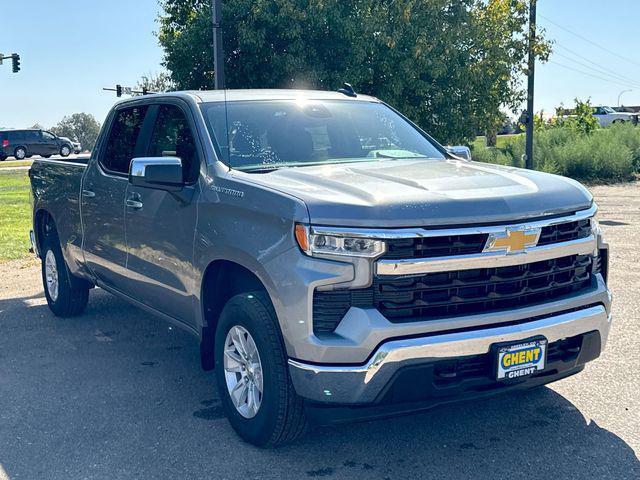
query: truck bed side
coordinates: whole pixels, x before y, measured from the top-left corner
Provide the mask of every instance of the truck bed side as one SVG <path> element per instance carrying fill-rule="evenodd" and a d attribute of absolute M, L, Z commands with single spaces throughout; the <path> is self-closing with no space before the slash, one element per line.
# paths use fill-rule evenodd
<path fill-rule="evenodd" d="M 89 158 L 78 158 L 70 161 L 38 159 L 33 162 L 30 171 L 30 176 L 33 199 L 33 229 L 35 234 L 38 250 L 41 251 L 42 233 L 43 224 L 48 214 L 52 218 L 55 224 L 64 256 L 72 272 L 77 273 L 83 269 L 81 217 L 80 212 L 80 200 L 81 180 Z"/>

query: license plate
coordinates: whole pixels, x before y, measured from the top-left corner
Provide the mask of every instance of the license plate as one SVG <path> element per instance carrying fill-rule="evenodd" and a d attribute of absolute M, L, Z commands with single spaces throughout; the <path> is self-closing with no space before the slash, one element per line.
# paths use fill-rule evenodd
<path fill-rule="evenodd" d="M 502 345 L 497 348 L 497 379 L 515 379 L 529 376 L 545 368 L 547 339 L 541 339 L 539 340 L 521 342 L 516 344 Z"/>

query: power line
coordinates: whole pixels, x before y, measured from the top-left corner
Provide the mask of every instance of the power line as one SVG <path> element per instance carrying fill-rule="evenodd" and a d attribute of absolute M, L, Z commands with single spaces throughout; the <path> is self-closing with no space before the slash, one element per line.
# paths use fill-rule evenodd
<path fill-rule="evenodd" d="M 624 56 L 608 48 L 603 46 L 580 34 L 574 32 L 543 15 L 539 16 L 543 18 L 550 23 L 567 32 L 598 48 L 599 48 L 621 59 L 640 67 L 640 63 L 634 60 Z"/>
<path fill-rule="evenodd" d="M 622 81 L 629 84 L 633 85 L 637 88 L 640 88 L 640 81 L 629 78 L 618 74 L 613 72 L 610 72 L 600 67 L 593 67 L 585 63 L 579 61 L 567 55 L 563 55 L 563 54 L 555 51 L 554 55 L 559 56 L 572 62 L 578 65 L 605 76 L 610 78 L 615 81 Z"/>
<path fill-rule="evenodd" d="M 550 60 L 549 59 L 549 63 L 560 66 L 569 70 L 588 76 L 610 83 L 630 88 L 634 88 L 634 85 L 632 85 L 618 81 L 614 81 L 610 79 L 604 78 L 600 76 L 589 73 L 561 63 Z"/>

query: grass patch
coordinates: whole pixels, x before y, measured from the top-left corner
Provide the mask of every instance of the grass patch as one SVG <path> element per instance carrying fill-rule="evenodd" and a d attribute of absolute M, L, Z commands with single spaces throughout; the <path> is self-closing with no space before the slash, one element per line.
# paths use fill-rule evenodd
<path fill-rule="evenodd" d="M 504 148 L 513 141 L 517 141 L 518 138 L 524 136 L 524 134 L 507 134 L 497 136 L 496 143 L 496 148 Z M 486 148 L 486 136 L 477 136 L 471 146 L 475 150 Z"/>
<path fill-rule="evenodd" d="M 0 263 L 28 256 L 30 247 L 29 232 L 31 225 L 30 185 L 26 170 L 22 171 L 4 171 L 0 170 Z"/>
<path fill-rule="evenodd" d="M 32 160 L 28 159 L 29 160 L 21 160 L 11 161 L 5 160 L 7 161 L 0 162 L 0 169 L 5 169 L 18 167 L 29 166 L 32 164 Z"/>

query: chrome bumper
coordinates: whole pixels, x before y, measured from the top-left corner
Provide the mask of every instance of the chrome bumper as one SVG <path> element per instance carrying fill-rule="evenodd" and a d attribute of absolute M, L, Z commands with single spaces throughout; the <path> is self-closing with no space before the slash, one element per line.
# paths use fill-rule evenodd
<path fill-rule="evenodd" d="M 290 359 L 289 366 L 292 380 L 298 394 L 305 398 L 321 402 L 340 404 L 372 404 L 381 392 L 399 369 L 411 365 L 415 365 L 435 360 L 488 353 L 493 344 L 508 341 L 517 341 L 541 335 L 551 342 L 593 331 L 599 331 L 603 349 L 607 339 L 611 320 L 604 306 L 596 306 L 520 324 L 423 337 L 388 341 L 380 346 L 365 365 L 355 366 L 313 365 Z"/>

